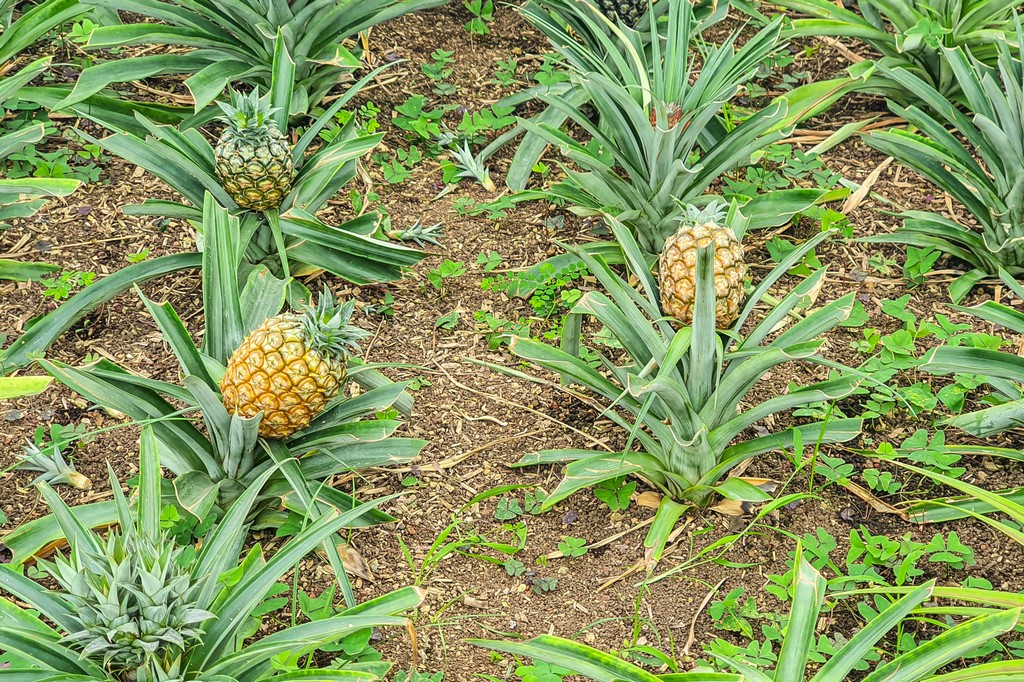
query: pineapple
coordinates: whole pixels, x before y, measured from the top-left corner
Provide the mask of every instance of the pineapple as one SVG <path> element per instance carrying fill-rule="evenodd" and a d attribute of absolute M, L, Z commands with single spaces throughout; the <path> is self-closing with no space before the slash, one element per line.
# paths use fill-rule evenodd
<path fill-rule="evenodd" d="M 725 205 L 719 203 L 702 210 L 689 206 L 678 231 L 666 240 L 664 248 L 659 258 L 659 273 L 660 295 L 663 312 L 690 326 L 692 322 L 696 291 L 695 282 L 698 247 L 705 247 L 714 241 L 714 277 L 716 293 L 716 323 L 719 328 L 727 328 L 737 319 L 743 301 L 746 270 L 742 245 L 731 228 L 725 226 L 726 216 Z"/>
<path fill-rule="evenodd" d="M 677 126 L 682 117 L 682 109 L 677 103 L 670 102 L 662 105 L 663 112 L 663 127 L 667 130 L 672 130 Z M 652 106 L 649 117 L 651 125 L 656 128 L 659 126 L 659 112 L 657 107 Z"/>
<path fill-rule="evenodd" d="M 349 324 L 354 308 L 354 300 L 337 307 L 330 293 L 325 290 L 316 307 L 307 304 L 299 313 L 287 313 L 270 318 L 249 334 L 229 360 L 221 385 L 224 404 L 229 413 L 251 418 L 263 413 L 258 433 L 265 438 L 285 438 L 307 426 L 338 392 L 346 376 L 346 365 L 349 351 L 357 349 L 357 342 L 369 333 Z"/>
<path fill-rule="evenodd" d="M 602 13 L 611 18 L 616 18 L 628 27 L 634 27 L 650 8 L 651 0 L 600 0 L 597 4 Z"/>
<path fill-rule="evenodd" d="M 240 207 L 256 211 L 264 211 L 278 208 L 291 188 L 293 177 L 292 153 L 284 135 L 270 116 L 275 111 L 260 101 L 258 90 L 246 95 L 232 92 L 232 104 L 218 103 L 225 114 L 222 118 L 228 125 L 215 147 L 215 165 L 217 176 L 227 192 Z"/>

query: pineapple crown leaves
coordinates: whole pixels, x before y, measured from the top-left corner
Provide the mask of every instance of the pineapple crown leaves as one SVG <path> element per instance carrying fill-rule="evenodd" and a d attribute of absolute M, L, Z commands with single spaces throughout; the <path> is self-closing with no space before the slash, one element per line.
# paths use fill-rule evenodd
<path fill-rule="evenodd" d="M 299 317 L 305 337 L 310 347 L 327 356 L 344 360 L 350 353 L 359 350 L 358 342 L 370 336 L 369 332 L 350 324 L 356 301 L 350 300 L 338 307 L 331 292 L 325 286 L 316 305 L 306 305 L 300 310 Z"/>
<path fill-rule="evenodd" d="M 695 226 L 708 223 L 713 223 L 719 226 L 729 228 L 740 242 L 744 239 L 750 224 L 750 219 L 741 210 L 741 205 L 735 199 L 731 203 L 716 197 L 707 197 L 711 200 L 701 206 L 676 200 L 680 211 L 674 218 L 680 226 Z"/>
<path fill-rule="evenodd" d="M 495 191 L 496 187 L 490 177 L 489 168 L 484 165 L 485 161 L 484 155 L 474 156 L 468 141 L 464 141 L 462 147 L 453 144 L 450 150 L 450 154 L 456 166 L 460 169 L 456 177 L 466 177 L 476 179 L 487 191 Z"/>
<path fill-rule="evenodd" d="M 403 229 L 394 229 L 388 230 L 386 234 L 390 238 L 405 241 L 412 241 L 422 248 L 428 243 L 436 245 L 440 245 L 440 238 L 444 230 L 444 226 L 440 223 L 436 223 L 431 225 L 424 225 L 421 220 L 417 219 L 410 227 Z"/>
<path fill-rule="evenodd" d="M 183 555 L 186 549 L 166 540 L 156 526 L 150 533 L 141 517 L 133 515 L 114 472 L 108 467 L 121 526 L 103 539 L 95 535 L 87 542 L 85 536 L 71 542 L 68 557 L 58 553 L 52 562 L 40 560 L 39 564 L 59 585 L 58 594 L 75 614 L 77 626 L 66 633 L 62 642 L 90 660 L 101 661 L 104 667 L 113 671 L 148 672 L 156 674 L 184 654 L 189 645 L 202 637 L 201 624 L 215 615 L 196 606 L 199 585 L 184 566 Z M 158 507 L 158 500 L 139 501 L 139 507 Z M 152 490 L 159 496 L 159 485 Z"/>
<path fill-rule="evenodd" d="M 244 94 L 231 90 L 231 103 L 216 102 L 224 113 L 221 119 L 228 123 L 235 132 L 260 132 L 269 127 L 278 127 L 272 116 L 278 109 L 269 107 L 260 97 L 258 88 L 254 88 L 250 93 Z"/>
<path fill-rule="evenodd" d="M 93 660 L 101 660 L 105 667 L 117 670 L 162 669 L 166 662 L 180 657 L 191 643 L 202 637 L 200 625 L 214 615 L 195 606 L 196 586 L 178 562 L 184 550 L 169 543 L 155 544 L 130 527 L 120 532 L 112 532 L 99 553 L 83 547 L 74 548 L 68 558 L 58 555 L 52 563 L 44 563 L 43 568 L 59 583 L 61 595 L 75 613 L 83 629 L 66 634 L 62 642 Z"/>
<path fill-rule="evenodd" d="M 713 223 L 719 225 L 725 225 L 728 216 L 730 205 L 724 201 L 716 199 L 705 206 L 701 207 L 690 204 L 680 204 L 682 212 L 678 218 L 681 225 L 698 225 L 708 223 Z"/>

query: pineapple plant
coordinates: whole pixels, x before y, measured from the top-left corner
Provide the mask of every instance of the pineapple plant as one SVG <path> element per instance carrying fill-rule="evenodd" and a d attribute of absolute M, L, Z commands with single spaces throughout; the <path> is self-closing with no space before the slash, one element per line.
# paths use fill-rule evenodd
<path fill-rule="evenodd" d="M 74 544 L 67 558 L 58 553 L 52 562 L 38 561 L 39 565 L 58 585 L 57 595 L 71 608 L 80 623 L 80 628 L 64 637 L 63 644 L 87 658 L 97 660 L 118 679 L 130 679 L 133 673 L 151 671 L 179 658 L 186 642 L 201 637 L 203 623 L 214 616 L 209 611 L 196 607 L 197 585 L 182 565 L 185 548 L 147 536 L 130 523 L 99 542 L 99 551 L 88 543 Z"/>
<path fill-rule="evenodd" d="M 346 377 L 348 353 L 358 348 L 357 342 L 368 336 L 367 332 L 350 324 L 355 302 L 351 300 L 338 308 L 329 291 L 325 290 L 316 306 L 306 305 L 299 313 L 286 313 L 269 318 L 249 334 L 228 360 L 226 372 L 220 384 L 224 403 L 229 413 L 251 418 L 263 413 L 258 433 L 265 438 L 282 439 L 308 426 L 313 419 L 337 394 Z"/>
<path fill-rule="evenodd" d="M 292 152 L 283 133 L 271 116 L 275 110 L 260 100 L 258 88 L 246 95 L 231 91 L 231 104 L 218 102 L 224 113 L 222 119 L 227 125 L 215 148 L 215 165 L 217 176 L 232 199 L 241 207 L 256 211 L 274 210 L 280 206 L 291 189 L 293 177 Z"/>
<path fill-rule="evenodd" d="M 205 246 L 202 268 L 205 327 L 202 345 L 198 348 L 170 303 L 156 304 L 143 296 L 141 300 L 178 358 L 184 384 L 152 380 L 144 387 L 133 387 L 138 379 L 106 359 L 78 368 L 41 359 L 43 369 L 87 400 L 151 426 L 166 450 L 164 465 L 174 476 L 167 486 L 168 500 L 198 518 L 220 517 L 245 493 L 258 486 L 253 519 L 256 528 L 279 528 L 296 514 L 310 519 L 332 509 L 347 511 L 359 503 L 349 494 L 320 483 L 340 473 L 409 462 L 422 450 L 427 441 L 394 436 L 403 423 L 394 413 L 411 415 L 413 399 L 405 390 L 409 384 L 391 382 L 373 366 L 350 357 L 347 366 L 332 364 L 336 358 L 307 350 L 325 340 L 358 340 L 363 332 L 346 327 L 354 305 L 335 307 L 329 296 L 322 299 L 317 311 L 303 311 L 290 317 L 317 321 L 308 337 L 300 321 L 291 326 L 279 313 L 291 290 L 296 300 L 313 301 L 315 297 L 299 282 L 278 279 L 263 268 L 240 282 L 238 274 L 245 256 L 235 247 L 242 223 L 207 194 L 203 214 Z M 235 411 L 239 385 L 253 392 L 251 381 L 265 381 L 267 400 L 275 400 L 280 386 L 305 370 L 315 388 L 318 380 L 339 388 L 343 380 L 350 380 L 362 388 L 357 398 L 311 397 L 290 389 L 290 400 L 319 400 L 323 408 L 305 427 L 286 438 L 260 438 L 260 409 L 251 418 Z M 51 525 L 44 532 L 15 530 L 3 539 L 18 561 L 56 542 Z M 272 332 L 262 335 L 262 344 L 280 343 L 284 348 L 247 344 L 248 354 L 266 361 L 260 376 L 248 368 L 226 367 L 245 339 L 277 316 Z M 93 527 L 116 522 L 108 508 L 99 503 L 88 508 Z M 368 508 L 358 520 L 361 525 L 393 521 L 393 516 Z M 345 570 L 334 541 L 326 543 L 329 560 L 338 576 Z M 225 387 L 233 387 L 235 400 L 225 401 L 220 384 L 226 374 Z M 179 419 L 182 402 L 188 405 L 191 418 Z M 241 372 L 250 379 L 237 385 L 230 380 Z"/>
<path fill-rule="evenodd" d="M 687 206 L 678 231 L 665 242 L 665 247 L 659 257 L 659 282 L 661 306 L 664 313 L 675 318 L 685 325 L 692 325 L 696 293 L 697 258 L 698 250 L 714 244 L 714 276 L 716 323 L 717 328 L 727 328 L 737 319 L 744 299 L 744 283 L 746 271 L 742 244 L 732 229 L 726 226 L 727 209 L 725 203 L 715 203 L 703 210 L 693 206 Z"/>
<path fill-rule="evenodd" d="M 768 292 L 803 256 L 831 235 L 824 231 L 792 251 L 757 285 L 728 329 L 716 330 L 715 254 L 711 245 L 696 247 L 695 296 L 692 325 L 678 328 L 660 314 L 659 288 L 642 249 L 628 227 L 611 215 L 604 217 L 621 248 L 627 272 L 620 275 L 601 255 L 589 253 L 585 247 L 565 247 L 599 280 L 602 289 L 587 292 L 576 302 L 567 317 L 559 349 L 538 339 L 515 337 L 509 347 L 516 357 L 557 374 L 615 407 L 602 413 L 630 435 L 624 450 L 549 449 L 526 454 L 514 467 L 567 462 L 564 478 L 542 503 L 545 510 L 581 489 L 629 474 L 640 476 L 663 496 L 645 544 L 656 563 L 675 522 L 689 505 L 707 506 L 717 495 L 750 501 L 766 501 L 769 496 L 754 484 L 735 477 L 721 483 L 731 470 L 759 454 L 792 448 L 795 442 L 838 443 L 855 439 L 862 429 L 862 420 L 831 417 L 746 439 L 747 429 L 770 415 L 848 396 L 857 389 L 860 378 L 850 371 L 808 385 L 794 386 L 764 400 L 754 387 L 771 369 L 799 362 L 823 365 L 839 372 L 846 368 L 818 355 L 824 332 L 849 319 L 855 299 L 852 293 L 805 313 L 795 324 L 785 324 L 793 311 L 824 280 L 825 270 L 820 268 L 772 304 Z M 580 332 L 590 318 L 616 340 L 623 353 L 613 358 L 597 353 L 602 363 L 598 369 L 585 358 Z M 724 224 L 738 233 L 747 219 L 733 205 Z M 756 306 L 768 303 L 772 308 L 754 324 L 749 324 Z"/>
<path fill-rule="evenodd" d="M 606 211 L 631 227 L 645 253 L 653 257 L 663 252 L 665 241 L 677 231 L 684 204 L 705 204 L 714 197 L 708 195 L 721 175 L 749 164 L 752 154 L 786 137 L 796 114 L 781 97 L 746 118 L 741 126 L 724 125 L 723 109 L 781 44 L 782 20 L 773 20 L 742 46 L 736 46 L 738 34 L 731 35 L 697 59 L 700 23 L 688 0 L 661 0 L 653 6 L 665 17 L 634 33 L 615 29 L 619 41 L 627 45 L 620 56 L 608 57 L 574 40 L 559 37 L 566 31 L 541 13 L 525 8 L 526 17 L 547 34 L 568 67 L 572 97 L 562 92 L 540 92 L 537 98 L 588 134 L 591 142 L 583 143 L 559 127 L 560 121 L 545 116 L 522 120 L 521 127 L 547 144 L 555 145 L 571 165 L 563 166 L 565 177 L 547 186 L 516 193 L 513 202 L 560 199 L 577 215 L 599 216 Z M 754 229 L 782 225 L 821 195 L 801 189 L 751 196 L 745 209 Z M 603 21 L 580 15 L 573 31 L 599 34 Z M 598 113 L 595 124 L 581 108 L 588 101 Z"/>
<path fill-rule="evenodd" d="M 245 541 L 260 492 L 275 472 L 268 468 L 226 509 L 222 518 L 194 545 L 181 544 L 162 530 L 163 481 L 154 425 L 142 428 L 137 500 L 131 505 L 111 469 L 110 478 L 117 529 L 105 536 L 92 530 L 87 506 L 70 509 L 46 482 L 37 486 L 69 548 L 66 555 L 38 563 L 51 584 L 41 585 L 19 564 L 0 564 L 0 611 L 3 615 L 0 644 L 5 659 L 0 678 L 10 680 L 97 682 L 269 682 L 273 680 L 370 679 L 351 670 L 323 669 L 309 663 L 297 671 L 281 664 L 283 652 L 299 661 L 357 631 L 388 626 L 403 627 L 408 621 L 399 615 L 420 605 L 426 593 L 415 587 L 401 588 L 360 604 L 351 603 L 331 616 L 317 621 L 273 627 L 274 633 L 261 637 L 267 592 L 311 552 L 384 500 L 355 503 L 343 513 L 319 515 L 269 555 L 260 544 Z"/>

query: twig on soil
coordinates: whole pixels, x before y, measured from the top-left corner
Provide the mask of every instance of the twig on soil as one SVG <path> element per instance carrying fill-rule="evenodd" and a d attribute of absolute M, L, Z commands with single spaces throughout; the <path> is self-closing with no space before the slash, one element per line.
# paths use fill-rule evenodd
<path fill-rule="evenodd" d="M 695 626 L 698 619 L 712 598 L 726 581 L 724 576 L 719 582 L 706 596 L 697 609 L 693 617 L 686 642 L 682 651 L 684 656 L 689 656 L 690 649 L 695 641 Z"/>
<path fill-rule="evenodd" d="M 360 93 L 363 94 L 398 81 L 404 77 L 408 77 L 410 72 L 407 69 L 400 72 L 393 72 L 390 78 L 386 79 L 375 79 L 373 83 L 368 84 L 360 89 Z M 328 104 L 347 95 L 343 94 L 325 96 L 322 100 L 322 104 Z"/>
<path fill-rule="evenodd" d="M 905 521 L 910 521 L 910 517 L 908 513 L 884 502 L 871 493 L 870 491 L 855 483 L 841 480 L 840 485 L 848 491 L 866 503 L 876 511 L 889 514 L 893 514 L 898 516 Z"/>
<path fill-rule="evenodd" d="M 626 535 L 650 525 L 654 521 L 654 516 L 631 527 L 597 542 L 589 544 L 584 547 L 588 550 L 595 549 L 605 546 Z M 547 559 L 556 559 L 565 557 L 563 552 L 557 550 L 544 556 Z"/>
<path fill-rule="evenodd" d="M 542 378 L 543 377 L 534 376 L 505 367 L 501 367 L 502 372 L 512 377 L 519 378 L 544 386 L 552 388 L 578 400 L 601 412 L 606 411 L 606 406 L 590 397 L 578 392 L 559 383 Z M 463 359 L 469 363 L 484 367 L 490 367 L 490 363 L 467 357 Z"/>
<path fill-rule="evenodd" d="M 421 472 L 428 472 L 440 473 L 461 463 L 472 456 L 502 443 L 513 441 L 540 434 L 548 429 L 538 429 L 532 431 L 520 433 L 496 439 L 460 454 L 435 463 L 422 465 L 415 467 Z M 414 467 L 383 467 L 376 470 L 389 473 L 410 473 Z M 351 474 L 337 482 L 342 483 L 354 478 L 356 474 Z"/>
<path fill-rule="evenodd" d="M 859 55 L 842 44 L 841 42 L 834 38 L 826 36 L 820 36 L 820 40 L 824 42 L 835 49 L 841 54 L 853 63 L 858 63 L 865 60 L 866 58 Z"/>
<path fill-rule="evenodd" d="M 507 427 L 508 423 L 500 420 L 490 415 L 482 415 L 477 417 L 473 417 L 466 414 L 461 410 L 455 408 L 453 409 L 466 421 L 486 421 L 491 422 L 503 427 Z"/>
<path fill-rule="evenodd" d="M 366 348 L 363 352 L 363 357 L 369 357 L 370 352 L 378 339 L 379 339 L 381 331 L 384 325 L 384 318 L 382 317 L 370 341 L 366 344 Z"/>
<path fill-rule="evenodd" d="M 57 246 L 48 250 L 47 253 L 57 253 L 72 248 L 94 245 L 103 243 L 127 241 L 143 237 L 143 234 L 134 234 L 101 239 L 97 239 Z M 33 250 L 13 251 L 4 254 L 0 257 L 7 258 L 14 258 L 32 254 Z M 29 238 L 27 235 L 15 245 L 14 249 L 22 248 Z"/>
<path fill-rule="evenodd" d="M 829 138 L 838 131 L 832 130 L 824 130 L 802 129 L 796 129 L 792 135 L 783 141 L 788 144 L 801 144 L 818 143 Z M 861 134 L 875 130 L 893 127 L 899 125 L 904 124 L 905 120 L 900 117 L 888 117 L 866 125 L 857 131 Z"/>
<path fill-rule="evenodd" d="M 192 96 L 181 95 L 166 91 L 159 90 L 146 85 L 139 81 L 132 81 L 132 85 L 144 92 L 155 95 L 165 97 L 177 103 L 185 105 L 194 105 L 195 101 Z"/>
<path fill-rule="evenodd" d="M 880 163 L 867 177 L 855 193 L 851 195 L 844 204 L 840 212 L 847 215 L 860 206 L 868 196 L 871 189 L 878 180 L 882 172 L 893 162 L 894 158 L 889 156 Z"/>
<path fill-rule="evenodd" d="M 616 451 L 602 440 L 570 425 L 549 415 L 524 405 L 507 400 L 496 395 L 482 392 L 472 388 L 458 381 L 446 370 L 440 364 L 434 363 L 448 378 L 455 386 L 472 393 L 503 404 L 532 413 L 572 431 L 610 452 Z"/>
<path fill-rule="evenodd" d="M 639 572 L 647 567 L 649 563 L 646 555 L 644 558 L 628 568 L 623 573 L 608 580 L 597 588 L 596 592 L 600 592 L 635 573 Z M 669 537 L 663 556 L 667 556 L 680 548 L 681 542 L 674 542 L 684 530 L 688 527 L 689 523 L 684 523 L 676 528 Z"/>

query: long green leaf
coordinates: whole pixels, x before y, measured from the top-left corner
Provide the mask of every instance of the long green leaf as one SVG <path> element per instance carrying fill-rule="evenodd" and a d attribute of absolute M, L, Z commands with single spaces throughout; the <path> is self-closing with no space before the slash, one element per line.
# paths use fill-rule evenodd
<path fill-rule="evenodd" d="M 55 310 L 39 319 L 6 349 L 0 353 L 0 372 L 8 373 L 15 368 L 29 364 L 35 355 L 43 353 L 61 334 L 94 308 L 106 302 L 137 284 L 171 273 L 200 266 L 203 257 L 197 253 L 185 253 L 158 257 L 152 260 L 128 266 L 113 274 L 99 280 L 71 298 Z"/>
<path fill-rule="evenodd" d="M 916 682 L 969 651 L 1013 629 L 1020 621 L 1022 612 L 1020 608 L 977 618 L 947 630 L 931 640 L 921 643 L 916 647 L 885 664 L 879 666 L 865 678 L 863 682 Z"/>

